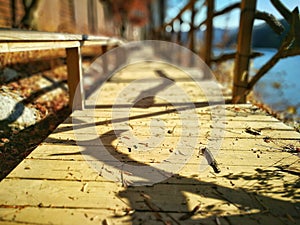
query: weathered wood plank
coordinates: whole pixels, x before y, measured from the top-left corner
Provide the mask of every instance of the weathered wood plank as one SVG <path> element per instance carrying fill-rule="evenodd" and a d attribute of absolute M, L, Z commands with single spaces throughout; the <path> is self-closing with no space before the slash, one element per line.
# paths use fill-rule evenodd
<path fill-rule="evenodd" d="M 129 126 L 122 126 L 116 133 L 123 133 L 121 137 L 128 139 L 132 137 L 129 132 L 129 131 L 144 143 L 150 146 L 157 146 L 158 142 L 154 141 L 159 140 L 164 141 L 159 145 L 163 145 L 163 143 L 168 143 L 173 145 L 178 142 L 181 137 L 184 137 L 185 140 L 199 139 L 199 142 L 204 141 L 207 139 L 217 139 L 221 140 L 229 138 L 230 139 L 238 138 L 239 139 L 263 139 L 267 137 L 270 137 L 274 139 L 286 139 L 295 140 L 295 142 L 299 141 L 300 134 L 295 132 L 291 130 L 277 130 L 271 129 L 267 130 L 265 129 L 261 131 L 260 135 L 255 135 L 247 133 L 245 128 L 232 131 L 231 132 L 230 128 L 226 129 L 216 130 L 219 132 L 212 136 L 211 132 L 213 132 L 213 128 L 198 127 L 200 128 L 190 128 L 189 132 L 182 134 L 180 128 L 176 130 L 176 126 L 172 134 L 167 133 L 171 129 L 165 129 L 158 127 L 155 129 L 156 133 L 152 134 L 149 126 L 144 129 L 136 129 L 132 130 Z M 97 139 L 102 138 L 100 139 L 108 144 L 112 141 L 116 142 L 120 142 L 120 137 L 119 139 L 115 136 L 114 129 L 109 127 L 99 127 L 101 128 L 94 127 L 92 123 L 91 126 L 83 127 L 81 131 L 77 128 L 75 133 L 54 133 L 48 136 L 45 142 L 61 142 L 64 140 L 70 143 L 76 144 L 76 140 L 82 143 L 82 145 L 89 145 L 90 141 L 91 145 L 95 145 Z M 152 136 L 157 137 L 154 139 L 149 139 Z M 148 138 L 149 142 L 146 141 Z"/>
<path fill-rule="evenodd" d="M 280 224 L 288 224 L 293 222 L 286 216 L 281 217 L 266 213 L 260 212 L 252 214 L 248 214 L 228 216 L 221 216 L 216 213 L 213 215 L 213 211 L 203 210 L 190 217 L 190 218 L 183 221 L 179 219 L 187 215 L 186 213 L 158 212 L 160 213 L 150 212 L 142 212 L 136 211 L 130 215 L 126 215 L 126 212 L 122 211 L 103 210 L 73 209 L 59 209 L 37 208 L 27 207 L 21 210 L 17 209 L 6 209 L 3 213 L 5 212 L 5 216 L 0 223 L 2 225 L 17 225 L 24 224 L 29 225 L 44 224 L 44 218 L 48 218 L 48 224 L 65 224 L 66 220 L 73 224 L 85 224 L 89 225 L 98 224 L 96 225 L 102 224 L 117 225 L 122 224 L 126 225 L 139 224 L 155 225 L 163 223 L 158 220 L 158 214 L 164 222 L 171 222 L 175 223 L 174 220 L 181 224 L 193 225 L 197 224 L 216 225 L 216 216 L 219 222 L 223 225 L 237 224 L 242 220 L 244 225 L 253 225 L 253 221 L 259 221 L 264 224 L 268 224 L 271 223 L 275 225 Z M 295 221 L 299 221 L 300 218 L 292 217 Z M 14 217 L 15 222 L 11 222 Z"/>
<path fill-rule="evenodd" d="M 222 141 L 219 152 L 225 152 L 229 154 L 250 154 L 248 153 L 257 154 L 267 154 L 267 156 L 274 157 L 280 156 L 284 157 L 290 155 L 285 155 L 288 150 L 287 147 L 289 146 L 293 146 L 297 147 L 298 142 L 293 141 L 289 140 L 275 140 L 267 143 L 262 139 L 254 139 L 250 141 L 247 139 L 226 139 Z M 83 148 L 75 145 L 59 144 L 47 143 L 43 143 L 36 149 L 31 153 L 30 158 L 52 159 L 79 160 L 83 157 L 79 154 L 74 154 L 81 151 Z M 153 152 L 157 151 L 169 151 L 173 146 L 166 146 L 162 149 L 159 145 L 155 147 L 151 148 Z M 194 151 L 198 153 L 199 148 L 205 146 L 207 142 L 203 142 L 196 145 Z M 110 147 L 117 146 L 115 145 L 103 145 Z M 98 148 L 95 145 L 94 148 Z"/>
<path fill-rule="evenodd" d="M 199 104 L 196 109 L 196 115 L 199 120 L 199 135 L 194 134 L 198 127 L 193 118 L 186 120 L 184 124 L 170 105 L 166 105 L 164 101 L 154 101 L 154 107 L 130 109 L 130 121 L 123 116 L 127 109 L 120 105 L 120 115 L 112 119 L 111 107 L 114 103 L 114 98 L 130 81 L 132 77 L 138 77 L 145 69 L 151 77 L 158 65 L 149 63 L 132 66 L 119 73 L 109 82 L 104 84 L 104 95 L 97 100 L 95 95 L 88 99 L 89 104 L 96 100 L 97 110 L 88 109 L 80 111 L 76 111 L 62 124 L 17 167 L 0 184 L 0 224 L 71 224 L 156 224 L 170 221 L 174 224 L 217 224 L 216 217 L 222 225 L 270 223 L 279 225 L 294 223 L 300 220 L 298 208 L 300 195 L 298 169 L 300 161 L 298 156 L 288 151 L 287 146 L 299 146 L 299 134 L 290 128 L 251 105 L 225 105 L 225 117 L 217 118 L 220 122 L 212 124 L 211 107 Z M 103 160 L 107 165 L 111 165 L 111 159 L 102 159 L 99 153 L 99 135 L 107 151 L 117 159 L 125 163 L 134 163 L 154 165 L 174 153 L 179 137 L 184 136 L 187 147 L 192 139 L 197 139 L 191 159 L 186 163 L 178 159 L 171 164 L 183 166 L 182 170 L 171 172 L 172 176 L 154 185 L 131 187 L 122 187 L 122 178 L 121 174 L 118 182 L 111 181 L 100 172 L 92 168 L 80 152 L 95 156 L 87 159 L 94 163 Z M 151 119 L 164 121 L 166 125 L 162 131 L 165 136 L 160 146 L 156 140 L 148 143 L 149 151 L 138 151 L 142 147 L 139 143 L 129 151 L 128 147 L 115 137 L 112 123 L 119 124 L 126 121 L 130 124 L 129 129 L 138 137 L 146 140 L 150 135 L 149 127 Z M 218 140 L 209 138 L 212 128 L 224 129 L 225 135 L 219 150 L 211 148 L 222 172 L 216 174 L 200 153 L 199 148 L 206 146 L 208 142 Z M 203 98 L 201 91 L 194 90 L 197 86 L 190 85 L 191 81 L 179 79 L 177 83 L 191 91 L 192 99 L 198 102 Z M 181 217 L 186 215 L 200 204 L 200 210 L 189 219 L 181 221 Z M 246 132 L 246 128 L 261 129 L 261 135 L 254 135 Z M 179 73 L 171 67 L 173 77 L 181 78 Z M 149 88 L 147 82 L 139 84 L 145 89 Z M 168 71 L 169 66 L 163 65 L 164 70 Z M 81 146 L 77 146 L 76 140 L 81 141 Z M 156 124 L 153 128 L 160 129 L 160 125 Z M 268 135 L 272 139 L 264 139 Z M 124 80 L 118 84 L 118 79 Z M 190 131 L 182 134 L 183 130 Z M 146 178 L 150 174 L 143 174 Z M 87 152 L 88 147 L 91 151 Z"/>
<path fill-rule="evenodd" d="M 238 224 L 242 220 L 244 225 L 253 225 L 253 221 L 259 221 L 264 224 L 272 223 L 273 225 L 294 223 L 286 216 L 279 217 L 268 213 L 261 213 L 226 216 L 221 216 L 217 214 L 213 215 L 208 210 L 204 212 L 198 212 L 190 218 L 183 221 L 179 220 L 188 214 L 184 213 L 177 213 L 161 212 L 157 213 L 153 212 L 140 212 L 136 211 L 130 215 L 121 216 L 126 214 L 122 212 L 111 213 L 113 212 L 103 210 L 99 211 L 95 210 L 71 209 L 56 209 L 30 208 L 28 207 L 22 210 L 9 209 L 5 211 L 7 215 L 4 221 L 0 221 L 0 225 L 18 225 L 23 224 L 30 225 L 45 224 L 43 219 L 48 218 L 49 224 L 63 224 L 67 221 L 69 221 L 73 224 L 85 224 L 89 225 L 96 224 L 102 224 L 117 225 L 122 224 L 126 225 L 139 224 L 155 225 L 169 222 L 175 223 L 174 220 L 181 224 L 193 225 L 197 224 L 216 225 L 216 216 L 222 225 Z M 291 217 L 295 222 L 299 220 L 299 218 Z M 15 217 L 15 222 L 11 222 L 13 217 Z M 158 214 L 162 218 L 158 221 Z M 36 223 L 37 220 L 41 223 Z M 53 214 L 58 216 L 54 217 Z M 33 218 L 32 215 L 36 215 Z"/>
<path fill-rule="evenodd" d="M 160 211 L 186 213 L 191 211 L 194 207 L 200 203 L 203 211 L 207 213 L 205 216 L 214 215 L 218 212 L 217 216 L 231 216 L 241 214 L 254 214 L 259 213 L 266 209 L 272 209 L 272 214 L 284 218 L 286 209 L 292 217 L 300 217 L 294 204 L 282 196 L 277 198 L 271 197 L 278 191 L 276 187 L 268 193 L 244 189 L 226 187 L 201 181 L 196 184 L 188 185 L 185 181 L 183 185 L 177 184 L 158 184 L 151 187 L 134 187 L 125 189 L 109 183 L 89 182 L 87 183 L 81 182 L 38 180 L 14 180 L 8 179 L 1 183 L 4 190 L 12 185 L 16 191 L 0 196 L 1 202 L 4 203 L 1 208 L 18 207 L 50 208 L 49 210 L 58 208 L 65 209 L 87 209 L 112 210 L 121 211 L 127 208 L 134 209 L 138 211 L 154 211 L 146 203 L 145 199 L 153 205 L 160 208 Z M 86 186 L 85 191 L 81 191 L 83 186 Z M 186 179 L 190 178 L 182 178 L 181 181 Z M 269 185 L 274 186 L 274 183 Z"/>
<path fill-rule="evenodd" d="M 244 156 L 235 157 L 232 155 L 225 157 L 226 153 L 219 153 L 216 157 L 221 173 L 215 174 L 212 169 L 202 157 L 187 162 L 186 164 L 182 163 L 183 168 L 179 171 L 174 171 L 174 177 L 193 177 L 202 180 L 203 178 L 207 182 L 221 182 L 224 186 L 227 182 L 230 187 L 229 180 L 237 180 L 244 176 L 252 177 L 252 180 L 259 181 L 254 177 L 262 173 L 271 173 L 276 174 L 279 176 L 285 175 L 285 178 L 291 181 L 297 179 L 297 175 L 290 174 L 287 172 L 280 170 L 279 167 L 286 167 L 291 165 L 294 168 L 298 168 L 300 164 L 300 160 L 296 157 L 286 154 L 282 156 L 277 155 L 273 157 L 269 157 L 265 154 L 261 154 L 261 158 L 258 159 L 255 154 L 252 153 L 244 154 Z M 92 168 L 88 161 L 84 161 L 83 159 L 75 161 L 69 160 L 57 160 L 27 159 L 22 162 L 7 178 L 40 179 L 80 181 L 88 181 L 111 182 L 100 176 L 100 172 Z M 282 183 L 277 176 L 276 181 L 278 185 Z M 174 183 L 179 181 L 170 179 L 173 181 L 166 181 L 169 183 Z M 238 181 L 236 186 L 240 186 L 242 181 Z M 241 174 L 240 178 L 234 175 L 235 174 Z M 145 163 L 152 165 L 153 163 L 145 161 Z M 110 162 L 103 162 L 110 166 Z M 179 163 L 174 163 L 176 167 Z M 263 174 L 259 176 L 264 176 Z"/>
<path fill-rule="evenodd" d="M 29 41 L 24 41 L 10 42 L 6 41 L 2 42 L 0 40 L 0 53 L 17 52 L 25 51 L 44 50 L 71 48 L 77 47 L 88 46 L 99 46 L 108 45 L 115 44 L 105 40 L 101 41 L 84 41 L 84 43 L 80 42 L 81 41 L 71 40 L 67 41 L 63 40 L 55 41 L 51 40 L 47 41 L 36 41 L 33 40 Z"/>
<path fill-rule="evenodd" d="M 33 42 L 0 42 L 0 53 L 14 52 L 27 51 L 42 50 L 46 50 L 62 48 L 72 48 L 81 46 L 79 41 L 43 41 L 35 42 L 31 41 Z"/>
<path fill-rule="evenodd" d="M 63 33 L 48 32 L 36 31 L 29 31 L 13 29 L 0 29 L 0 40 L 19 41 L 80 41 L 84 40 L 99 41 L 103 40 L 104 41 L 111 40 L 111 39 L 115 40 L 117 39 L 106 36 L 100 36 L 75 34 Z"/>

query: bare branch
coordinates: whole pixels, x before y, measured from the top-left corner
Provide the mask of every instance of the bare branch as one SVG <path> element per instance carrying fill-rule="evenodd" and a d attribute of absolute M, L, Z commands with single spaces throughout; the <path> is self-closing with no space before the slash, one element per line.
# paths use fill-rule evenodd
<path fill-rule="evenodd" d="M 246 92 L 247 95 L 250 91 L 258 81 L 264 75 L 280 60 L 281 56 L 281 51 L 279 51 L 265 64 L 264 64 L 250 81 L 248 84 L 247 90 L 247 94 Z"/>
<path fill-rule="evenodd" d="M 296 48 L 298 49 L 293 49 L 284 51 L 281 55 L 281 58 L 285 58 L 293 56 L 300 55 L 300 48 Z"/>
<path fill-rule="evenodd" d="M 287 21 L 290 21 L 291 17 L 291 12 L 282 4 L 280 0 L 271 0 L 271 2 L 273 5 L 280 13 Z"/>
<path fill-rule="evenodd" d="M 284 27 L 283 26 L 272 14 L 264 12 L 258 11 L 256 11 L 255 15 L 255 19 L 257 19 L 264 20 L 272 29 L 272 30 L 278 34 L 280 34 L 284 31 Z"/>
<path fill-rule="evenodd" d="M 247 88 L 248 90 L 246 94 L 251 90 L 261 77 L 269 71 L 281 58 L 285 58 L 290 56 L 294 56 L 300 53 L 300 48 L 290 49 L 290 47 L 294 41 L 295 40 L 293 36 L 294 34 L 293 29 L 290 29 L 290 31 L 277 52 L 276 53 L 264 66 L 262 66 L 256 74 L 250 81 Z"/>
<path fill-rule="evenodd" d="M 229 12 L 234 9 L 237 8 L 241 7 L 240 6 L 240 3 L 236 3 L 231 5 L 230 5 L 227 7 L 226 7 L 223 9 L 214 13 L 213 16 L 214 17 L 218 17 L 216 16 L 222 15 Z M 198 25 L 195 29 L 199 29 L 202 25 L 206 24 L 207 20 L 206 18 L 205 20 Z"/>
<path fill-rule="evenodd" d="M 175 20 L 180 19 L 181 15 L 187 10 L 192 8 L 194 5 L 196 1 L 197 0 L 190 0 L 181 10 L 170 22 L 166 23 L 160 28 L 159 27 L 160 31 L 162 28 L 162 30 L 166 28 L 168 26 L 173 24 Z"/>
<path fill-rule="evenodd" d="M 234 53 L 232 53 L 224 54 L 216 58 L 212 59 L 212 62 L 216 63 L 220 63 L 227 60 L 234 59 L 236 55 L 235 51 Z M 253 58 L 262 56 L 263 54 L 259 52 L 253 52 L 250 56 L 250 58 Z"/>
<path fill-rule="evenodd" d="M 240 3 L 238 2 L 239 3 L 235 3 L 226 7 L 223 9 L 214 13 L 214 17 L 225 14 L 225 13 L 229 12 L 234 9 L 237 8 L 241 7 L 240 6 Z"/>
<path fill-rule="evenodd" d="M 297 6 L 293 11 L 292 14 L 291 29 L 295 39 L 294 46 L 296 47 L 300 47 L 300 27 L 299 10 Z"/>

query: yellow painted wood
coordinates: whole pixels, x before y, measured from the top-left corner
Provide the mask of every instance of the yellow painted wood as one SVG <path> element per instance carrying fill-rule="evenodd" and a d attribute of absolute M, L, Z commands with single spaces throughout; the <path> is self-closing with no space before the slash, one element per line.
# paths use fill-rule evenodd
<path fill-rule="evenodd" d="M 296 224 L 300 222 L 299 209 L 300 192 L 298 187 L 300 159 L 295 153 L 288 152 L 288 147 L 299 147 L 300 135 L 289 127 L 250 104 L 238 105 L 225 105 L 225 116 L 220 116 L 218 124 L 211 121 L 217 117 L 211 116 L 212 108 L 204 104 L 196 107 L 195 114 L 199 120 L 199 128 L 192 118 L 186 120 L 192 124 L 181 123 L 179 115 L 164 101 L 154 99 L 154 104 L 147 107 L 130 109 L 130 121 L 126 120 L 122 113 L 116 118 L 112 118 L 111 106 L 115 104 L 114 97 L 145 70 L 146 76 L 153 76 L 153 70 L 159 67 L 159 63 L 140 63 L 129 67 L 117 73 L 113 80 L 103 85 L 104 94 L 97 99 L 96 94 L 90 96 L 85 110 L 75 111 L 0 183 L 0 224 L 129 224 L 220 224 L 224 225 L 241 224 Z M 102 159 L 96 153 L 107 150 L 113 156 L 124 163 L 134 163 L 140 165 L 153 165 L 166 159 L 175 151 L 180 135 L 187 139 L 184 145 L 188 146 L 190 140 L 197 139 L 192 156 L 186 163 L 179 159 L 173 162 L 173 166 L 182 165 L 181 169 L 173 172 L 172 176 L 156 184 L 148 186 L 126 187 L 122 181 L 121 172 L 118 173 L 119 181 L 115 182 L 103 176 L 102 172 L 93 168 L 91 163 L 105 163 L 110 166 L 111 161 Z M 217 139 L 211 137 L 212 128 L 224 130 L 224 137 L 219 149 L 211 148 L 222 172 L 216 174 L 198 150 L 210 141 L 214 144 Z M 205 99 L 191 82 L 181 78 L 179 71 L 164 64 L 161 68 L 175 77 L 176 83 L 187 90 L 196 103 L 200 99 Z M 129 123 L 128 128 L 142 141 L 134 146 L 128 146 L 115 136 L 113 124 L 118 125 L 122 123 Z M 165 136 L 162 142 L 148 141 L 149 151 L 140 151 L 150 135 L 150 119 L 163 121 L 166 125 L 160 134 Z M 256 136 L 245 131 L 248 128 L 261 130 L 261 134 Z M 188 214 L 199 205 L 201 209 L 193 215 Z M 141 82 L 141 85 L 146 91 L 150 84 Z M 99 137 L 104 145 L 104 149 L 100 150 Z M 94 110 L 90 107 L 95 101 L 98 107 Z M 93 153 L 94 157 L 84 158 L 87 153 Z M 119 112 L 126 112 L 126 107 L 119 107 Z M 159 124 L 152 127 L 160 130 Z M 265 139 L 268 135 L 271 139 Z M 176 154 L 182 154 L 179 150 Z M 182 135 L 185 130 L 189 131 Z"/>

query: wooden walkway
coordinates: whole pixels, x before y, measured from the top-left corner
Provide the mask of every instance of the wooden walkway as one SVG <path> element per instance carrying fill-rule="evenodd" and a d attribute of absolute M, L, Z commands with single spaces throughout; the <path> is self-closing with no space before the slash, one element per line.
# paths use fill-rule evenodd
<path fill-rule="evenodd" d="M 219 118 L 219 130 L 224 131 L 224 137 L 219 151 L 212 149 L 221 171 L 217 174 L 207 163 L 200 149 L 206 146 L 208 142 L 213 143 L 212 130 L 216 128 L 210 111 L 221 106 L 207 106 L 206 99 L 203 94 L 184 72 L 165 64 L 151 62 L 131 65 L 120 71 L 95 94 L 90 96 L 85 110 L 75 112 L 62 124 L 0 183 L 0 224 L 10 225 L 31 224 L 100 224 L 104 225 L 121 224 L 215 224 L 219 225 L 244 224 L 300 224 L 300 200 L 299 157 L 295 153 L 299 148 L 300 135 L 291 128 L 252 105 L 225 105 L 225 117 Z M 137 166 L 154 166 L 166 160 L 171 153 L 186 155 L 185 149 L 175 149 L 180 138 L 184 138 L 186 147 L 193 144 L 188 142 L 196 139 L 191 158 L 187 163 L 176 161 L 173 166 L 181 163 L 183 168 L 177 172 L 156 184 L 144 186 L 128 186 L 130 174 L 120 172 L 119 183 L 108 179 L 108 175 L 113 172 L 106 167 L 96 170 L 90 166 L 102 160 L 106 163 L 111 163 L 105 158 L 101 158 L 95 152 L 102 146 L 93 133 L 116 159 Z M 195 103 L 195 110 L 200 125 L 195 124 L 195 118 L 190 117 L 190 123 L 181 121 L 174 107 L 162 99 L 148 97 L 137 104 L 130 110 L 129 121 L 126 121 L 126 103 L 114 104 L 120 91 L 141 75 L 145 80 L 139 84 L 141 90 L 161 93 L 168 88 L 168 84 L 162 84 L 161 72 L 189 94 L 191 102 Z M 126 147 L 126 136 L 121 140 L 114 132 L 124 120 L 132 132 L 141 142 Z M 150 124 L 151 120 L 158 122 L 153 124 L 154 132 L 161 130 L 162 134 L 154 134 L 154 139 L 147 139 L 151 134 Z M 182 105 L 181 110 L 183 114 L 189 112 L 189 108 Z M 150 147 L 151 151 L 139 151 L 142 146 Z M 114 105 L 116 114 L 112 114 L 112 105 Z M 97 101 L 95 109 L 90 106 Z M 160 127 L 161 122 L 165 122 L 165 127 Z M 173 97 L 180 99 L 177 92 Z M 127 88 L 127 93 L 134 89 Z"/>

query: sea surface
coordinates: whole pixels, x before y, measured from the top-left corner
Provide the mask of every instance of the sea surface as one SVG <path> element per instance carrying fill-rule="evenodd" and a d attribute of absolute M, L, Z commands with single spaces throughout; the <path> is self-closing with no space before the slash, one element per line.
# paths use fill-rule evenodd
<path fill-rule="evenodd" d="M 254 97 L 259 101 L 269 106 L 270 108 L 279 113 L 285 118 L 291 119 L 300 122 L 300 55 L 282 59 L 258 81 L 254 87 Z M 250 76 L 254 76 L 257 71 L 276 53 L 277 49 L 261 48 L 257 48 L 252 51 L 263 53 L 263 56 L 258 57 L 252 60 L 250 66 Z M 214 51 L 215 56 L 225 53 L 230 53 L 235 51 L 231 49 L 221 49 L 215 48 Z M 229 63 L 233 63 L 232 59 Z"/>
<path fill-rule="evenodd" d="M 254 88 L 255 97 L 259 100 L 268 105 L 273 109 L 278 112 L 282 112 L 288 117 L 295 120 L 299 121 L 300 117 L 300 56 L 293 56 L 281 60 L 266 74 L 261 78 Z M 251 66 L 251 73 L 252 75 L 272 57 L 276 53 L 277 49 L 253 49 L 256 51 L 262 52 L 264 55 L 253 60 Z"/>

